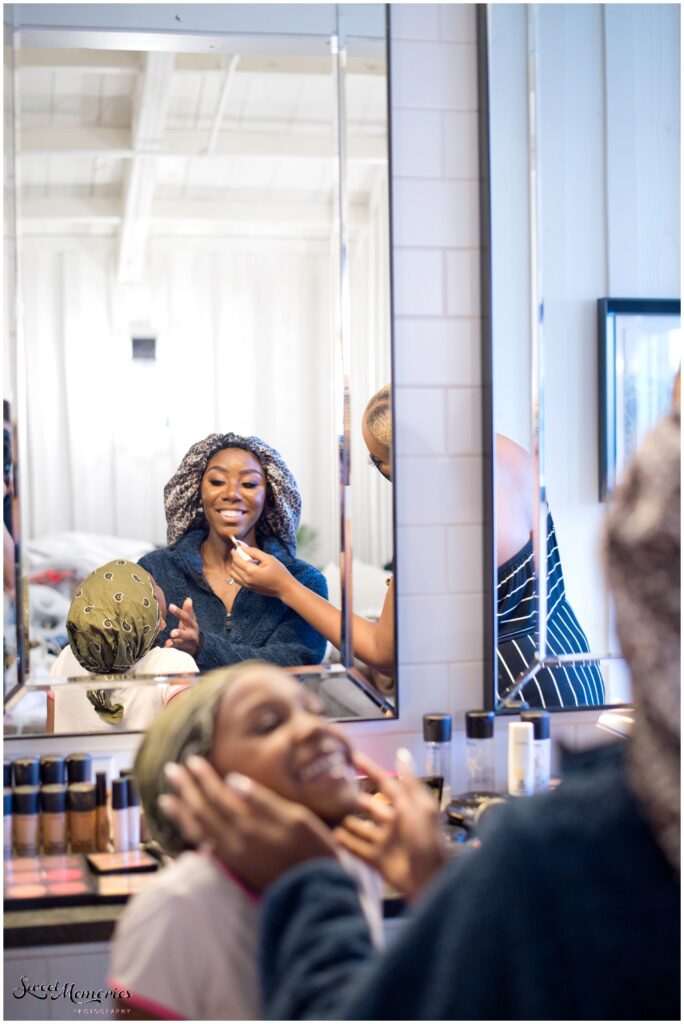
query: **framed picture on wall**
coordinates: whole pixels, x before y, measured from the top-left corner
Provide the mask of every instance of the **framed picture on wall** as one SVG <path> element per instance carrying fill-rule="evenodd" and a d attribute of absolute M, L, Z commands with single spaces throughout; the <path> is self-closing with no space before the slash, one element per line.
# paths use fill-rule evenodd
<path fill-rule="evenodd" d="M 681 363 L 682 342 L 680 308 L 680 300 L 603 298 L 598 300 L 599 432 L 599 500 L 605 500 L 645 435 L 672 404 L 674 379 Z"/>

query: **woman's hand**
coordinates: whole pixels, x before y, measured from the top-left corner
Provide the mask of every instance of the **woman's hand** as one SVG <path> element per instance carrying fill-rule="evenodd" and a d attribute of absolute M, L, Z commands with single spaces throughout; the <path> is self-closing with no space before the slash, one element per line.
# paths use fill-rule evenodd
<path fill-rule="evenodd" d="M 185 766 L 170 764 L 165 767 L 167 777 L 177 792 L 177 796 L 165 795 L 160 798 L 160 807 L 166 815 L 173 819 L 190 843 L 207 846 L 245 882 L 259 893 L 289 869 L 308 859 L 337 856 L 332 833 L 316 815 L 305 807 L 287 800 L 239 773 L 231 773 L 228 777 L 231 784 L 222 781 L 208 762 L 200 757 L 191 757 Z"/>
<path fill-rule="evenodd" d="M 278 598 L 282 600 L 286 591 L 291 584 L 296 582 L 285 566 L 274 556 L 264 553 L 260 549 L 247 546 L 244 542 L 239 547 L 253 561 L 245 561 L 238 552 L 234 552 L 232 557 L 231 572 L 232 577 L 244 587 L 266 596 Z"/>
<path fill-rule="evenodd" d="M 409 766 L 410 754 L 402 758 L 398 755 L 400 778 L 392 778 L 370 759 L 356 754 L 354 765 L 374 782 L 387 800 L 362 794 L 359 799 L 360 808 L 369 820 L 349 815 L 334 831 L 334 837 L 339 844 L 377 869 L 389 884 L 409 900 L 416 899 L 445 863 L 448 857 L 446 841 L 440 829 L 439 807 L 434 797 Z"/>
<path fill-rule="evenodd" d="M 179 619 L 179 627 L 170 631 L 170 637 L 166 642 L 165 646 L 184 651 L 193 656 L 198 652 L 200 641 L 200 628 L 193 609 L 192 599 L 188 597 L 184 601 L 182 609 L 173 604 L 169 604 L 169 612 Z"/>

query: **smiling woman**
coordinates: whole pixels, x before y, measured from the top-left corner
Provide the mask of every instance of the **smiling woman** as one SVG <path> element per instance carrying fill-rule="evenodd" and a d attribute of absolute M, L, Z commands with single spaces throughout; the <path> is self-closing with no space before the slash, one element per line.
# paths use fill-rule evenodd
<path fill-rule="evenodd" d="M 139 562 L 157 579 L 169 602 L 169 613 L 178 619 L 178 626 L 160 634 L 160 643 L 191 653 L 201 670 L 231 664 L 256 657 L 285 666 L 316 664 L 324 657 L 325 640 L 296 613 L 275 599 L 243 590 L 233 575 L 234 560 L 238 558 L 235 541 L 258 545 L 287 565 L 293 576 L 315 593 L 327 597 L 326 579 L 317 569 L 294 556 L 301 501 L 295 480 L 278 453 L 258 438 L 230 434 L 213 434 L 192 446 L 164 490 L 169 546 L 144 556 Z"/>
<path fill-rule="evenodd" d="M 375 872 L 344 850 L 336 849 L 331 829 L 356 807 L 359 792 L 350 746 L 341 728 L 322 717 L 320 699 L 276 667 L 255 663 L 213 673 L 170 705 L 149 730 L 136 757 L 135 773 L 152 834 L 166 852 L 178 856 L 125 909 L 114 936 L 110 982 L 131 992 L 129 1006 L 159 1019 L 250 1020 L 262 1018 L 257 968 L 259 901 L 238 875 L 205 851 L 195 851 L 164 811 L 164 802 L 174 790 L 171 779 L 192 756 L 207 757 L 221 777 L 231 771 L 250 771 L 250 776 L 292 803 L 295 814 L 313 811 L 316 839 L 308 855 L 338 857 L 355 880 L 362 909 L 376 943 L 381 942 L 380 881 Z"/>

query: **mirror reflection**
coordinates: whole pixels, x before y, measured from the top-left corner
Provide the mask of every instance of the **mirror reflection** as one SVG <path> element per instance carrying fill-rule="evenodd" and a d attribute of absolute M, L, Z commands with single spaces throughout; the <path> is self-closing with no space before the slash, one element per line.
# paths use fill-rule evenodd
<path fill-rule="evenodd" d="M 156 51 L 70 48 L 63 37 L 55 48 L 23 46 L 16 53 L 20 119 L 20 235 L 27 379 L 26 499 L 24 503 L 32 680 L 76 674 L 75 657 L 87 672 L 168 673 L 195 671 L 258 656 L 289 667 L 339 662 L 340 571 L 334 339 L 339 233 L 336 191 L 340 173 L 346 175 L 350 318 L 354 540 L 354 608 L 371 627 L 385 606 L 394 551 L 390 487 L 367 463 L 360 412 L 370 397 L 390 380 L 386 42 L 377 36 L 348 51 L 344 81 L 347 162 L 339 164 L 334 61 L 329 38 L 301 45 L 296 37 L 269 38 L 267 50 L 244 36 L 230 53 Z M 324 604 L 337 632 L 244 575 L 251 566 L 265 571 L 268 559 Z M 157 622 L 139 622 L 151 648 L 128 643 L 132 615 L 117 617 L 129 595 L 104 576 L 124 569 L 160 614 Z M 82 659 L 74 650 L 95 573 L 110 589 L 101 637 L 87 637 Z M 365 666 L 362 642 L 359 663 L 372 695 L 378 683 L 393 700 L 393 655 Z M 82 711 L 105 720 L 117 714 L 115 698 L 92 688 Z M 363 692 L 357 704 L 376 715 L 392 709 Z M 53 728 L 67 728 L 58 707 L 55 702 Z"/>
<path fill-rule="evenodd" d="M 630 687 L 614 634 L 613 615 L 601 568 L 600 538 L 605 509 L 599 496 L 597 303 L 602 297 L 673 298 L 679 294 L 679 10 L 667 5 L 495 5 L 488 7 L 492 240 L 492 323 L 494 362 L 494 421 L 498 433 L 496 511 L 498 536 L 512 524 L 520 528 L 509 549 L 499 552 L 499 585 L 513 590 L 499 610 L 499 666 L 495 703 L 534 665 L 535 650 L 544 647 L 552 663 L 524 685 L 521 697 L 533 707 L 570 708 L 630 701 Z M 546 638 L 540 636 L 533 565 L 535 556 L 544 567 L 547 589 Z M 602 661 L 570 663 L 570 654 L 595 653 Z M 516 631 L 524 627 L 527 615 L 532 625 L 524 647 Z M 537 524 L 538 551 L 534 552 L 529 530 Z M 530 136 L 529 109 L 534 110 L 536 135 Z M 529 575 L 515 577 L 525 556 Z M 501 460 L 501 445 L 513 454 Z"/>

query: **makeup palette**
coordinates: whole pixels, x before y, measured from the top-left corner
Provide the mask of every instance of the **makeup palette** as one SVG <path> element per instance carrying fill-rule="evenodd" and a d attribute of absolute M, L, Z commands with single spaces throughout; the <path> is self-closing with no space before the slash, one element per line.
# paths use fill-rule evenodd
<path fill-rule="evenodd" d="M 95 853 L 87 854 L 86 858 L 91 869 L 98 874 L 132 873 L 156 871 L 159 865 L 158 861 L 145 851 L 136 849 L 134 850 L 109 853 Z"/>
<path fill-rule="evenodd" d="M 83 858 L 77 855 L 56 855 L 52 856 L 13 858 L 4 862 L 4 905 L 6 910 L 16 910 L 29 905 L 33 908 L 70 905 L 74 903 L 85 904 L 96 902 L 95 886 Z"/>
<path fill-rule="evenodd" d="M 89 904 L 101 902 L 123 902 L 150 881 L 158 865 L 156 860 L 143 851 L 131 851 L 120 854 L 94 854 L 89 856 L 105 858 L 104 869 L 108 874 L 98 877 L 92 871 L 84 855 L 76 854 L 14 858 L 4 861 L 4 906 L 6 910 L 34 909 Z"/>

